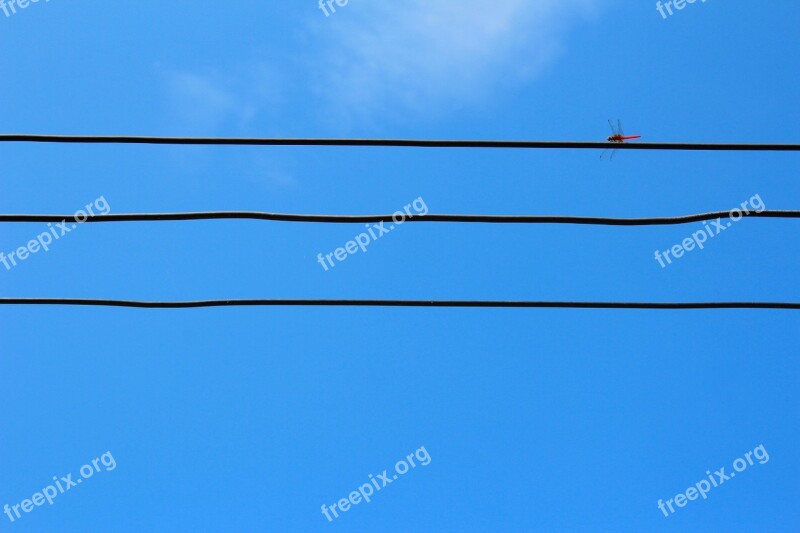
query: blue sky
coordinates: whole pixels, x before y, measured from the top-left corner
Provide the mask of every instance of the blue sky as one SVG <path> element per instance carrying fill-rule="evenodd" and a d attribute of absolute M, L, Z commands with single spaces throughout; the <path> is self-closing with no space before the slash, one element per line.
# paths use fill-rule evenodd
<path fill-rule="evenodd" d="M 116 464 L 15 520 L 0 514 L 1 531 L 614 531 L 797 530 L 800 493 L 798 315 L 787 311 L 677 311 L 282 308 L 166 311 L 4 307 L 0 309 L 0 505 L 15 505 L 109 451 Z M 738 0 L 697 2 L 663 20 L 652 2 L 581 0 L 351 2 L 327 18 L 314 2 L 87 2 L 51 0 L 0 17 L 2 132 L 97 134 L 466 138 L 603 140 L 611 117 L 650 141 L 724 142 L 797 142 L 800 6 L 787 0 L 762 5 Z M 653 254 L 682 241 L 701 225 L 643 228 L 405 224 L 327 272 L 315 261 L 363 231 L 361 226 L 235 221 L 84 225 L 8 271 L 0 266 L 0 294 L 5 296 L 182 299 L 247 297 L 620 300 L 800 300 L 796 222 L 746 219 L 662 270 Z M 237 210 L 344 214 L 393 212 L 421 196 L 432 213 L 557 214 L 612 216 L 666 216 L 732 208 L 758 194 L 770 210 L 800 206 L 796 154 L 620 151 L 610 163 L 593 151 L 432 151 L 408 149 L 0 145 L 0 213 L 73 213 L 102 196 L 114 212 Z M 770 456 L 667 517 L 656 506 L 761 445 Z M 320 512 L 423 446 L 430 459 L 330 522 Z M 48 229 L 42 223 L 0 226 L 0 251 L 7 254 Z"/>

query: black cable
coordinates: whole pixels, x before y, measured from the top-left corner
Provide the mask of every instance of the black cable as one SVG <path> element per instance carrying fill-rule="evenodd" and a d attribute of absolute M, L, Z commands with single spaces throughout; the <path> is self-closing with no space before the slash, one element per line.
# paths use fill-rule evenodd
<path fill-rule="evenodd" d="M 175 301 L 167 302 L 97 299 L 45 298 L 0 298 L 0 305 L 36 305 L 91 306 L 174 309 L 185 308 L 260 306 L 320 306 L 327 307 L 338 306 L 361 307 L 441 307 L 464 308 L 565 308 L 588 309 L 670 309 L 674 310 L 697 309 L 785 309 L 800 310 L 800 303 L 762 302 L 592 302 L 530 301 L 420 300 L 390 300 L 380 299 L 370 300 L 348 299 L 236 299 L 192 301 Z"/>
<path fill-rule="evenodd" d="M 404 215 L 404 222 L 496 223 L 517 224 L 567 224 L 629 226 L 673 225 L 727 218 L 731 216 L 730 211 L 717 211 L 708 213 L 671 217 L 619 218 L 607 217 L 556 216 L 546 215 L 480 215 L 434 214 L 408 216 Z M 119 222 L 178 221 L 231 219 L 241 219 L 317 223 L 354 223 L 393 222 L 392 214 L 370 215 L 337 215 L 293 214 L 237 211 L 213 211 L 207 212 L 164 213 L 129 213 L 100 215 L 88 218 L 85 222 L 92 223 Z M 71 222 L 75 220 L 74 215 L 18 214 L 0 214 L 0 222 L 20 222 L 24 223 L 39 222 Z M 760 212 L 742 213 L 742 217 L 800 219 L 800 210 L 765 210 Z"/>
<path fill-rule="evenodd" d="M 0 134 L 0 142 L 72 143 L 93 144 L 140 144 L 163 145 L 228 145 L 251 146 L 340 146 L 365 147 L 465 148 L 577 149 L 603 149 L 660 150 L 750 151 L 800 151 L 800 144 L 750 143 L 652 143 L 645 142 L 625 143 L 570 141 L 524 141 L 502 140 L 423 140 L 401 139 L 333 139 L 311 138 L 234 138 L 198 137 L 121 136 L 13 134 Z"/>

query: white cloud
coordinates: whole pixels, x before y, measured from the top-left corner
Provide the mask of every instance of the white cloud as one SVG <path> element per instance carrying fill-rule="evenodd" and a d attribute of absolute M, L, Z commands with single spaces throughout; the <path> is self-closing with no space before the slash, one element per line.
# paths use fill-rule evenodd
<path fill-rule="evenodd" d="M 350 0 L 348 5 L 318 24 L 319 44 L 324 44 L 318 90 L 340 106 L 340 110 L 350 115 L 373 114 L 378 111 L 400 114 L 409 111 L 429 111 L 432 107 L 457 106 L 485 97 L 494 89 L 505 87 L 531 79 L 559 54 L 567 25 L 581 16 L 593 15 L 599 0 L 410 0 L 402 2 Z"/>

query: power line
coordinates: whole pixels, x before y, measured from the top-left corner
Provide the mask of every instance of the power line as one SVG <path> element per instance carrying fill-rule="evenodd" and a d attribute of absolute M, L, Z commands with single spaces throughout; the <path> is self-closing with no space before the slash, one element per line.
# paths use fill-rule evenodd
<path fill-rule="evenodd" d="M 536 149 L 603 149 L 658 150 L 749 151 L 800 151 L 800 144 L 750 143 L 650 143 L 646 142 L 626 143 L 616 143 L 589 141 L 525 141 L 503 140 L 436 140 L 400 139 L 266 138 L 177 137 L 145 136 L 8 134 L 0 134 L 0 142 L 67 143 L 92 144 L 138 144 L 161 145 L 218 145 L 257 146 L 321 146 L 384 147 L 447 148 L 495 148 Z"/>
<path fill-rule="evenodd" d="M 403 215 L 405 222 L 493 223 L 512 224 L 564 224 L 630 226 L 676 225 L 702 221 L 731 218 L 731 211 L 716 211 L 707 213 L 670 217 L 653 217 L 631 218 L 533 215 L 495 215 L 449 214 Z M 392 214 L 367 215 L 341 215 L 295 214 L 240 211 L 210 211 L 206 212 L 163 213 L 127 213 L 100 215 L 88 218 L 84 222 L 91 223 L 170 221 L 186 221 L 232 219 L 316 223 L 370 223 L 393 222 Z M 48 222 L 62 223 L 75 220 L 75 215 L 43 214 L 0 214 L 0 222 L 15 222 L 19 223 Z M 741 213 L 742 217 L 751 218 L 772 218 L 795 219 L 800 218 L 800 210 L 766 210 L 759 212 Z"/>
<path fill-rule="evenodd" d="M 771 309 L 800 310 L 800 303 L 778 302 L 643 302 L 527 301 L 429 300 L 398 300 L 376 299 L 371 300 L 349 299 L 237 299 L 188 301 L 144 301 L 101 299 L 47 298 L 0 298 L 0 305 L 34 305 L 87 306 L 174 309 L 220 307 L 267 306 L 363 307 L 496 308 L 562 308 L 585 309 L 633 309 L 666 310 L 709 309 Z"/>

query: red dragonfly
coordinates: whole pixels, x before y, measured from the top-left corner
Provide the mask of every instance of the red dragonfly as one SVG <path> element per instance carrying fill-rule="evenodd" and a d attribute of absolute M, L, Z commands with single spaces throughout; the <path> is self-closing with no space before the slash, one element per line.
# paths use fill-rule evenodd
<path fill-rule="evenodd" d="M 625 136 L 622 130 L 621 123 L 618 119 L 616 126 L 614 124 L 611 120 L 608 121 L 612 131 L 612 134 L 606 140 L 611 143 L 623 143 L 630 140 L 641 138 L 640 135 Z M 601 159 L 605 156 L 607 152 L 611 151 L 610 159 L 612 159 L 616 151 L 615 149 L 607 149 L 601 155 Z"/>

